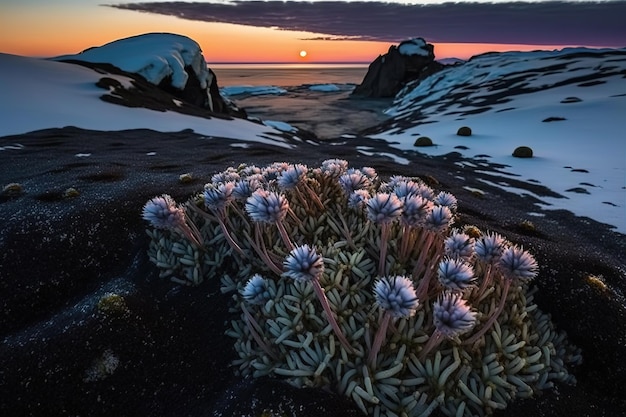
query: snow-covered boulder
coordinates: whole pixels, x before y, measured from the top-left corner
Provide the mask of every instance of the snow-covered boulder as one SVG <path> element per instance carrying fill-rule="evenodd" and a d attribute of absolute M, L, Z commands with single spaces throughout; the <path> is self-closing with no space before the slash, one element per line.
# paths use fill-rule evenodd
<path fill-rule="evenodd" d="M 98 47 L 93 47 L 74 55 L 63 55 L 53 59 L 60 61 L 78 61 L 96 64 L 109 64 L 126 72 L 140 75 L 151 83 L 187 102 L 220 113 L 227 113 L 228 109 L 220 95 L 215 75 L 208 67 L 198 43 L 187 37 L 180 35 L 168 33 L 149 33 L 114 41 Z"/>
<path fill-rule="evenodd" d="M 434 46 L 428 43 L 422 38 L 415 38 L 401 42 L 398 46 L 392 45 L 386 54 L 378 56 L 375 61 L 371 63 L 362 83 L 353 90 L 353 95 L 368 97 L 394 97 L 407 82 L 426 77 L 442 69 L 443 65 L 435 61 Z"/>

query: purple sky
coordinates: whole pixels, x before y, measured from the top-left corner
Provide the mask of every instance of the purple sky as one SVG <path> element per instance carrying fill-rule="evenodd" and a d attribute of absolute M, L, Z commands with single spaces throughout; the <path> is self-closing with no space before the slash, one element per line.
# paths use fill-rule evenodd
<path fill-rule="evenodd" d="M 422 37 L 431 42 L 460 43 L 484 43 L 550 45 L 572 45 L 626 47 L 626 1 L 582 2 L 564 2 L 556 1 L 544 2 L 452 3 L 421 5 L 411 5 L 371 1 L 363 2 L 330 1 L 318 2 L 274 1 L 234 1 L 228 4 L 179 2 L 152 2 L 119 4 L 111 7 L 175 16 L 192 20 L 238 24 L 327 34 L 339 39 L 346 37 L 356 37 L 360 39 L 393 42 L 415 37 Z"/>

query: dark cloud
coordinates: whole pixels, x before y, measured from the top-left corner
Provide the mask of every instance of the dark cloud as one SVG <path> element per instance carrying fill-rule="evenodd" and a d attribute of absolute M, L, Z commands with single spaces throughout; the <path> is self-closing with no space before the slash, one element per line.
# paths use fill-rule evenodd
<path fill-rule="evenodd" d="M 229 4 L 170 2 L 121 4 L 112 6 L 117 8 L 169 15 L 192 20 L 228 23 L 261 27 L 272 27 L 284 30 L 304 31 L 328 35 L 335 39 L 358 37 L 359 39 L 395 42 L 414 37 L 422 37 L 431 42 L 499 43 L 549 45 L 626 46 L 626 0 L 598 2 L 562 2 L 558 1 L 527 3 L 521 2 L 499 3 L 448 3 L 436 5 L 409 5 L 379 2 L 357 2 L 235 1 Z"/>

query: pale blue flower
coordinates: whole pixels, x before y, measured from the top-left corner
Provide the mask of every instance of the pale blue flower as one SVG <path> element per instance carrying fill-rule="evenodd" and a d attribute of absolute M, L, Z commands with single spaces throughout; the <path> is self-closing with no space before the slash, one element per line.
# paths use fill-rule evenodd
<path fill-rule="evenodd" d="M 227 182 L 217 184 L 219 185 L 209 184 L 205 186 L 204 195 L 205 207 L 216 212 L 223 211 L 233 199 L 233 190 L 235 186 L 234 182 Z"/>
<path fill-rule="evenodd" d="M 244 201 L 251 196 L 253 192 L 262 187 L 260 178 L 263 178 L 259 175 L 255 174 L 248 177 L 246 177 L 235 183 L 232 195 L 234 199 L 240 201 Z"/>
<path fill-rule="evenodd" d="M 292 165 L 286 162 L 273 162 L 269 167 L 278 171 L 278 172 L 282 172 L 288 169 Z"/>
<path fill-rule="evenodd" d="M 354 191 L 368 188 L 371 184 L 370 180 L 363 174 L 359 171 L 355 171 L 351 173 L 346 173 L 340 176 L 338 182 L 341 187 L 348 196 Z"/>
<path fill-rule="evenodd" d="M 461 298 L 458 294 L 450 293 L 444 293 L 435 302 L 433 308 L 433 319 L 436 329 L 443 335 L 448 338 L 453 338 L 469 331 L 473 328 L 476 322 L 476 313 L 471 310 L 466 301 Z"/>
<path fill-rule="evenodd" d="M 474 272 L 472 266 L 459 258 L 445 258 L 439 263 L 438 270 L 438 278 L 440 283 L 447 289 L 453 291 L 460 291 L 472 285 L 475 280 Z"/>
<path fill-rule="evenodd" d="M 264 182 L 269 183 L 276 180 L 277 179 L 280 172 L 278 170 L 268 167 L 267 167 L 263 169 L 262 173 L 264 180 Z"/>
<path fill-rule="evenodd" d="M 160 229 L 170 229 L 185 227 L 185 214 L 183 208 L 178 206 L 171 196 L 164 194 L 162 196 L 153 198 L 146 203 L 143 208 L 142 217 L 151 223 L 153 227 Z"/>
<path fill-rule="evenodd" d="M 258 189 L 247 199 L 245 207 L 246 211 L 253 221 L 271 223 L 276 223 L 284 219 L 289 209 L 289 204 L 286 198 L 281 194 L 274 192 L 261 189 Z"/>
<path fill-rule="evenodd" d="M 231 167 L 226 170 L 222 172 L 213 175 L 211 181 L 214 185 L 215 184 L 230 182 L 235 182 L 239 180 L 240 176 L 238 172 L 233 168 Z"/>
<path fill-rule="evenodd" d="M 478 259 L 486 263 L 494 264 L 499 260 L 506 246 L 506 240 L 500 235 L 496 233 L 488 233 L 483 235 L 475 241 L 475 252 Z"/>
<path fill-rule="evenodd" d="M 388 224 L 400 216 L 402 212 L 402 202 L 395 194 L 381 193 L 377 193 L 367 201 L 367 215 L 370 220 L 380 224 Z"/>
<path fill-rule="evenodd" d="M 403 209 L 401 217 L 401 223 L 410 227 L 418 227 L 424 223 L 434 204 L 418 195 L 411 195 L 403 198 Z"/>
<path fill-rule="evenodd" d="M 440 192 L 434 199 L 434 203 L 441 206 L 445 206 L 449 207 L 452 211 L 456 210 L 458 202 L 456 197 L 452 194 L 447 192 Z"/>
<path fill-rule="evenodd" d="M 373 182 L 374 181 L 378 178 L 378 175 L 375 169 L 371 167 L 362 167 L 360 170 L 362 174 L 364 174 L 369 180 Z"/>
<path fill-rule="evenodd" d="M 513 280 L 518 279 L 524 281 L 533 279 L 538 274 L 538 264 L 533 256 L 522 248 L 515 246 L 510 246 L 504 250 L 499 260 L 498 265 L 505 278 Z"/>
<path fill-rule="evenodd" d="M 402 318 L 407 318 L 413 316 L 417 309 L 419 304 L 415 289 L 412 282 L 409 278 L 402 276 L 395 276 L 393 277 L 384 277 L 376 281 L 373 292 L 377 303 L 382 309 L 390 313 L 393 317 Z"/>
<path fill-rule="evenodd" d="M 368 191 L 364 189 L 360 189 L 362 190 L 357 190 L 351 193 L 348 198 L 348 207 L 358 210 L 362 210 L 366 205 L 368 200 L 370 199 L 370 195 Z"/>
<path fill-rule="evenodd" d="M 337 178 L 347 171 L 348 166 L 348 162 L 346 160 L 338 159 L 330 159 L 323 161 L 321 166 L 321 170 L 323 174 L 330 177 Z"/>
<path fill-rule="evenodd" d="M 346 174 L 359 174 L 365 176 L 370 182 L 378 178 L 378 174 L 376 172 L 374 168 L 368 167 L 363 167 L 359 169 L 355 168 L 349 168 L 343 173 Z"/>
<path fill-rule="evenodd" d="M 241 170 L 241 175 L 244 177 L 248 177 L 252 175 L 259 174 L 263 173 L 262 172 L 261 168 L 255 165 L 245 165 Z"/>
<path fill-rule="evenodd" d="M 241 292 L 242 296 L 248 303 L 258 305 L 266 304 L 265 303 L 270 297 L 268 290 L 268 285 L 266 280 L 259 274 L 255 274 L 254 276 L 250 278 Z"/>
<path fill-rule="evenodd" d="M 289 190 L 295 188 L 300 182 L 304 181 L 308 171 L 308 168 L 304 165 L 300 164 L 296 164 L 288 167 L 286 170 L 281 171 L 277 178 L 278 186 L 285 190 Z"/>
<path fill-rule="evenodd" d="M 469 261 L 472 257 L 474 253 L 474 240 L 468 235 L 458 231 L 456 231 L 444 240 L 444 248 L 445 254 L 451 257 L 457 257 Z"/>
<path fill-rule="evenodd" d="M 404 182 L 410 181 L 412 180 L 408 177 L 400 175 L 394 175 L 389 178 L 389 181 L 385 184 L 382 187 L 385 192 L 393 192 L 393 191 L 399 183 Z"/>
<path fill-rule="evenodd" d="M 425 199 L 433 201 L 434 197 L 434 190 L 423 182 L 424 181 L 415 181 L 418 185 L 418 189 L 417 189 L 416 193 Z"/>
<path fill-rule="evenodd" d="M 283 264 L 284 266 L 284 271 L 283 275 L 290 277 L 298 281 L 304 281 L 317 280 L 322 274 L 324 270 L 323 258 L 317 254 L 316 250 L 308 245 L 305 245 L 294 248 L 286 258 Z"/>
<path fill-rule="evenodd" d="M 395 183 L 393 190 L 394 194 L 401 199 L 411 196 L 416 195 L 420 195 L 419 190 L 420 192 L 420 185 L 416 182 L 412 180 L 403 180 Z"/>
<path fill-rule="evenodd" d="M 451 210 L 445 206 L 434 206 L 430 212 L 427 216 L 425 220 L 424 227 L 432 231 L 437 232 L 443 232 L 449 226 L 452 221 L 453 217 Z"/>

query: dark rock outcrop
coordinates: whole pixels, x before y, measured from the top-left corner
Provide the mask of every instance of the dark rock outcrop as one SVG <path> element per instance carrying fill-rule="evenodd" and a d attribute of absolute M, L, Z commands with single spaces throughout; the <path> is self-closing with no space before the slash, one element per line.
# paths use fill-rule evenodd
<path fill-rule="evenodd" d="M 209 85 L 203 85 L 203 82 L 191 65 L 186 65 L 184 69 L 188 77 L 186 82 L 184 88 L 177 88 L 174 84 L 171 75 L 162 80 L 158 85 L 158 87 L 178 98 L 190 104 L 204 108 L 216 113 L 223 114 L 236 115 L 246 117 L 244 113 L 230 102 L 226 100 L 220 95 L 217 77 L 213 70 L 207 67 L 209 75 L 204 82 Z"/>
<path fill-rule="evenodd" d="M 189 77 L 183 89 L 176 88 L 172 85 L 171 76 L 167 77 L 159 83 L 158 87 L 178 98 L 188 103 L 201 107 L 206 108 L 216 113 L 239 115 L 240 110 L 231 103 L 224 100 L 220 94 L 216 74 L 209 68 L 211 82 L 208 88 L 203 88 L 201 82 L 191 66 L 186 66 L 185 71 Z"/>
<path fill-rule="evenodd" d="M 113 74 L 121 74 L 137 80 L 136 76 L 172 96 L 176 100 L 170 100 L 173 104 L 166 103 L 165 107 L 188 105 L 218 114 L 245 116 L 243 112 L 223 98 L 220 94 L 215 73 L 208 67 L 199 44 L 186 36 L 168 33 L 148 33 L 117 40 L 101 46 L 89 48 L 77 54 L 59 56 L 52 60 L 76 63 Z M 124 93 L 117 93 L 118 96 L 129 96 Z M 155 108 L 141 104 L 142 107 Z M 115 98 L 106 100 L 115 102 Z M 115 88 L 122 89 L 121 85 Z M 143 90 L 152 90 L 148 87 Z M 157 95 L 153 91 L 152 96 Z"/>
<path fill-rule="evenodd" d="M 212 70 L 208 69 L 213 76 L 209 88 L 203 89 L 197 76 L 190 67 L 184 68 L 189 77 L 184 89 L 175 88 L 171 84 L 171 77 L 166 77 L 157 85 L 152 84 L 139 74 L 126 72 L 111 64 L 105 63 L 94 63 L 71 59 L 61 61 L 93 69 L 103 74 L 102 78 L 95 84 L 99 87 L 109 91 L 101 96 L 102 100 L 110 103 L 132 107 L 140 107 L 160 111 L 171 111 L 201 117 L 215 117 L 228 119 L 232 116 L 243 118 L 248 118 L 245 110 L 239 108 L 233 103 L 225 99 L 220 95 L 216 77 Z M 112 76 L 121 75 L 132 80 L 130 85 L 124 85 Z"/>
<path fill-rule="evenodd" d="M 352 95 L 366 97 L 393 97 L 409 82 L 429 76 L 443 69 L 444 65 L 435 61 L 434 46 L 426 42 L 421 37 L 401 42 L 398 46 L 392 45 L 386 54 L 378 56 L 370 65 L 368 71 L 361 84 L 355 88 Z"/>

